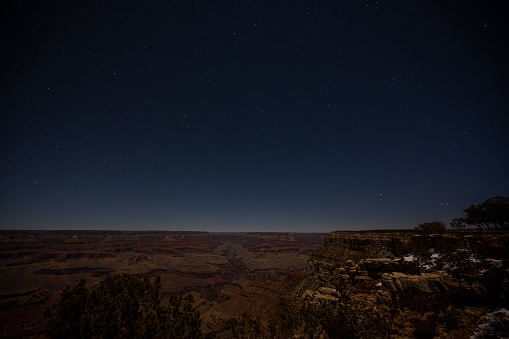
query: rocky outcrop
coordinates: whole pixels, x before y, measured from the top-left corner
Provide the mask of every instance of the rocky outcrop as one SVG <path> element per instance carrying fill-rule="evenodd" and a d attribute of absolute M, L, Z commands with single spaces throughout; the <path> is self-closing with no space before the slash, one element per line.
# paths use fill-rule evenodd
<path fill-rule="evenodd" d="M 324 244 L 311 255 L 307 266 L 305 284 L 317 289 L 322 286 L 343 290 L 354 287 L 362 282 L 367 287 L 371 286 L 384 288 L 393 293 L 441 293 L 450 289 L 469 288 L 478 293 L 484 293 L 487 289 L 482 286 L 483 277 L 495 264 L 502 265 L 502 260 L 508 252 L 506 246 L 509 242 L 509 232 L 451 231 L 432 235 L 428 235 L 407 231 L 380 231 L 378 232 L 332 232 L 326 238 Z"/>
<path fill-rule="evenodd" d="M 302 294 L 302 299 L 308 301 L 312 303 L 319 303 L 322 301 L 335 301 L 339 299 L 340 295 L 335 289 L 325 287 L 321 287 L 316 291 L 311 290 L 307 290 Z"/>
<path fill-rule="evenodd" d="M 356 262 L 361 259 L 376 258 L 397 258 L 405 255 L 435 248 L 460 248 L 476 252 L 480 252 L 490 255 L 495 255 L 505 248 L 505 244 L 509 243 L 509 232 L 505 231 L 489 231 L 491 232 L 472 230 L 464 231 L 447 231 L 437 234 L 425 234 L 412 231 L 367 231 L 359 232 L 337 231 L 328 234 L 323 245 L 312 254 L 312 258 L 329 263 L 341 263 L 351 259 Z"/>
<path fill-rule="evenodd" d="M 349 302 L 375 309 L 394 326 L 394 337 L 422 336 L 432 338 L 446 332 L 463 333 L 487 307 L 507 305 L 507 288 L 509 284 L 509 271 L 502 260 L 508 256 L 509 232 L 484 232 L 475 231 L 449 231 L 438 234 L 425 234 L 408 231 L 353 232 L 333 232 L 328 235 L 323 245 L 310 256 L 305 277 L 293 292 L 302 302 L 319 303 Z M 457 317 L 452 321 L 446 316 L 448 312 Z M 462 323 L 463 327 L 450 324 Z M 470 314 L 477 314 L 475 319 Z M 445 321 L 450 321 L 448 328 Z"/>
<path fill-rule="evenodd" d="M 402 272 L 393 272 L 391 273 L 384 273 L 382 276 L 381 281 L 377 287 L 383 287 L 388 289 L 392 293 L 426 294 L 440 293 L 446 291 L 448 288 L 446 283 L 442 274 L 434 273 L 424 273 L 417 275 L 401 273 Z"/>

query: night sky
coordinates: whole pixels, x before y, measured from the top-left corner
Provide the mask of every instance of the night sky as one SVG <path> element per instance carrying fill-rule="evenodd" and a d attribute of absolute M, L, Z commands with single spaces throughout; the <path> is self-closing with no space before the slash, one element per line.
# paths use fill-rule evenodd
<path fill-rule="evenodd" d="M 496 195 L 509 196 L 509 112 L 509 27 L 501 9 L 488 1 L 183 1 L 12 1 L 1 5 L 0 229 L 80 229 L 327 232 L 335 230 L 413 228 L 419 223 L 437 220 L 449 223 L 452 218 L 465 216 L 462 210 Z"/>

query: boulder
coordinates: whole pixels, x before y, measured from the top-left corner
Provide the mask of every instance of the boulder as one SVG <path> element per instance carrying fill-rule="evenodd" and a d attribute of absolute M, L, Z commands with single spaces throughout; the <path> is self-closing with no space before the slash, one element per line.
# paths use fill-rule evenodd
<path fill-rule="evenodd" d="M 317 290 L 319 291 L 307 290 L 302 294 L 302 299 L 312 303 L 319 303 L 322 301 L 334 301 L 338 300 L 339 293 L 334 289 L 325 287 L 321 287 Z"/>
<path fill-rule="evenodd" d="M 384 273 L 381 280 L 382 286 L 388 289 L 392 292 L 398 293 L 401 292 L 423 294 L 430 294 L 445 291 L 447 287 L 442 275 L 438 273 L 423 273 L 419 275 L 415 275 L 398 272 L 394 272 L 390 273 Z"/>

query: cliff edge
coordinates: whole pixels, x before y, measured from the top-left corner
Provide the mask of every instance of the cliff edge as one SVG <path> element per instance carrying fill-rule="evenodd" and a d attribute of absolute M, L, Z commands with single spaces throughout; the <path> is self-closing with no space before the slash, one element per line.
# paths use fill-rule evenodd
<path fill-rule="evenodd" d="M 428 234 L 410 231 L 333 232 L 327 235 L 324 244 L 309 257 L 305 276 L 292 293 L 304 304 L 312 304 L 330 307 L 347 304 L 356 305 L 354 310 L 369 310 L 386 321 L 390 326 L 391 337 L 412 338 L 433 338 L 438 337 L 459 338 L 472 336 L 476 328 L 477 321 L 491 309 L 508 307 L 509 269 L 509 231 L 450 230 L 435 234 Z M 355 315 L 362 318 L 361 312 Z"/>

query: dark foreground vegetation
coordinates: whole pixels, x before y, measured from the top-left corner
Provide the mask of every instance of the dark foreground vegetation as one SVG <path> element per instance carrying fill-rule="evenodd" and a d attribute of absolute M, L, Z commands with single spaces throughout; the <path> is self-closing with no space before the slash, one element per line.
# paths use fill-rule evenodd
<path fill-rule="evenodd" d="M 340 301 L 334 300 L 315 302 L 305 302 L 296 309 L 292 309 L 288 300 L 281 300 L 274 312 L 269 315 L 254 316 L 245 314 L 230 321 L 231 333 L 234 338 L 342 338 L 389 338 L 391 331 L 391 323 L 378 311 L 372 307 L 365 307 L 351 299 L 345 298 Z"/>
<path fill-rule="evenodd" d="M 50 338 L 204 338 L 211 337 L 200 332 L 201 321 L 198 313 L 192 306 L 192 296 L 170 296 L 169 305 L 162 305 L 159 294 L 160 284 L 159 276 L 153 284 L 147 275 L 143 279 L 127 274 L 117 274 L 107 278 L 95 286 L 86 286 L 84 279 L 75 287 L 67 287 L 62 293 L 60 298 L 48 312 L 49 320 L 47 326 L 47 333 Z"/>

